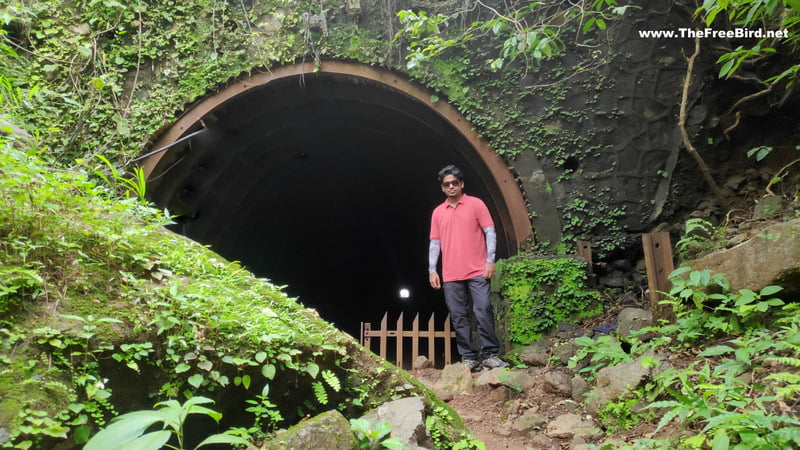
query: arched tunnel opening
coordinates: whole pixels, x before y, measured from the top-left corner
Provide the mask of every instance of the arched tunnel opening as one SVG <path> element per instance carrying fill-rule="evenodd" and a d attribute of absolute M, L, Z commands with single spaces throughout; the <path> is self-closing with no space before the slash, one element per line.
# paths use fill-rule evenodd
<path fill-rule="evenodd" d="M 439 168 L 452 163 L 465 172 L 465 192 L 483 199 L 491 211 L 498 231 L 498 257 L 512 256 L 531 231 L 524 200 L 511 172 L 498 156 L 479 140 L 466 122 L 450 105 L 432 101 L 429 93 L 392 74 L 362 65 L 323 62 L 322 71 L 298 65 L 243 80 L 194 105 L 155 142 L 154 148 L 169 148 L 152 156 L 143 164 L 148 176 L 149 200 L 177 216 L 173 230 L 209 247 L 230 260 L 238 261 L 258 276 L 267 278 L 342 330 L 358 338 L 362 322 L 377 322 L 386 311 L 427 319 L 432 312 L 443 319 L 447 311 L 441 293 L 428 286 L 427 255 L 430 213 L 445 198 L 436 179 Z M 400 289 L 408 289 L 409 298 L 401 298 Z"/>

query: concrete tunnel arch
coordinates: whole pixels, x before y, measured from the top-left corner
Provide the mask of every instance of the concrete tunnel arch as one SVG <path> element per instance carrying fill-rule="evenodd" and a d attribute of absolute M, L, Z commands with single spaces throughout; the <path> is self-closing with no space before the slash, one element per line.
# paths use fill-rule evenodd
<path fill-rule="evenodd" d="M 256 274 L 283 286 L 306 306 L 316 308 L 322 317 L 355 336 L 361 321 L 376 321 L 384 311 L 431 312 L 446 312 L 439 292 L 427 287 L 426 254 L 430 211 L 444 199 L 436 181 L 437 170 L 453 162 L 465 172 L 465 192 L 483 198 L 493 215 L 498 233 L 498 257 L 512 256 L 532 232 L 527 206 L 517 182 L 504 161 L 480 138 L 467 121 L 450 103 L 432 100 L 431 93 L 395 73 L 356 63 L 325 61 L 318 68 L 309 63 L 284 66 L 240 80 L 197 102 L 157 136 L 152 149 L 169 148 L 145 158 L 142 165 L 148 178 L 149 200 L 178 216 L 174 230 L 249 268 Z M 412 290 L 412 300 L 398 299 L 396 292 L 402 287 Z"/>

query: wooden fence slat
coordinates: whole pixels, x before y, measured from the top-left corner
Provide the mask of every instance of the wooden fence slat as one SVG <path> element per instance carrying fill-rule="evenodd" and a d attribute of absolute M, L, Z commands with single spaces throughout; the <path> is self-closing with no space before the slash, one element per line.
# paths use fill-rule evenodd
<path fill-rule="evenodd" d="M 445 337 L 445 352 L 444 357 L 445 361 L 445 365 L 448 365 L 452 363 L 451 352 L 452 354 L 451 345 L 451 339 Z M 444 330 L 446 337 L 451 335 L 450 323 L 451 325 L 450 318 L 450 314 L 445 317 Z"/>
<path fill-rule="evenodd" d="M 385 359 L 387 354 L 386 349 L 387 351 L 387 339 L 388 317 L 388 310 L 384 315 L 381 321 L 380 336 L 380 351 L 379 355 Z"/>
<path fill-rule="evenodd" d="M 419 355 L 419 314 L 418 312 L 412 322 L 412 352 L 411 357 L 412 367 L 416 360 Z"/>
<path fill-rule="evenodd" d="M 643 246 L 648 283 L 651 310 L 653 314 L 654 324 L 660 319 L 674 320 L 674 315 L 671 308 L 659 303 L 665 296 L 662 292 L 669 292 L 671 284 L 668 277 L 674 268 L 673 258 L 669 234 L 668 232 L 642 234 Z"/>
<path fill-rule="evenodd" d="M 362 323 L 362 345 L 368 349 L 372 348 L 371 347 L 371 323 Z"/>
<path fill-rule="evenodd" d="M 396 366 L 402 368 L 403 366 L 403 334 L 404 323 L 403 322 L 404 314 L 405 313 L 401 312 L 398 319 L 396 323 L 397 338 L 396 339 Z"/>
<path fill-rule="evenodd" d="M 428 322 L 428 357 L 434 367 L 436 363 L 435 344 L 435 338 L 434 334 L 435 328 L 435 318 L 434 320 L 435 313 L 432 313 L 430 318 Z"/>
<path fill-rule="evenodd" d="M 412 365 L 419 355 L 419 342 L 420 338 L 428 339 L 428 358 L 435 367 L 436 361 L 436 348 L 435 341 L 438 337 L 444 340 L 445 353 L 444 364 L 452 364 L 452 340 L 456 335 L 451 329 L 449 313 L 445 319 L 443 331 L 436 331 L 435 326 L 435 314 L 431 314 L 428 323 L 428 330 L 419 330 L 419 312 L 413 319 L 411 330 L 404 330 L 404 315 L 402 311 L 396 322 L 394 330 L 388 330 L 388 311 L 383 316 L 380 323 L 380 329 L 372 330 L 372 323 L 361 323 L 361 344 L 371 351 L 372 338 L 379 338 L 379 351 L 382 358 L 387 359 L 387 347 L 389 338 L 396 339 L 395 346 L 396 353 L 395 358 L 395 363 L 398 367 L 403 368 L 404 360 L 404 339 L 408 338 L 412 339 Z"/>

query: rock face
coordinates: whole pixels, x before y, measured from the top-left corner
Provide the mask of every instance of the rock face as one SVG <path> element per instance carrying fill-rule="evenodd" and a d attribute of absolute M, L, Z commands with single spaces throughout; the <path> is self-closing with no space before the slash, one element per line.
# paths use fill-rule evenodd
<path fill-rule="evenodd" d="M 434 449 L 435 447 L 428 431 L 425 426 L 425 403 L 421 397 L 409 397 L 384 404 L 362 417 L 374 425 L 380 422 L 387 422 L 391 427 L 393 437 L 397 437 L 403 445 L 412 450 L 421 449 Z M 317 447 L 321 449 L 326 447 Z"/>
<path fill-rule="evenodd" d="M 283 432 L 267 444 L 267 450 L 306 449 L 329 450 L 352 450 L 360 448 L 360 444 L 347 419 L 339 411 L 331 410 L 300 423 Z M 386 422 L 391 428 L 391 436 L 397 438 L 408 450 L 434 449 L 435 447 L 428 431 L 425 426 L 425 401 L 420 397 L 409 397 L 383 404 L 360 418 L 368 421 L 372 427 L 381 422 Z"/>
<path fill-rule="evenodd" d="M 463 393 L 472 393 L 473 383 L 470 370 L 464 364 L 452 364 L 447 366 L 443 369 L 441 378 L 433 387 L 434 391 L 441 396 L 455 395 Z"/>
<path fill-rule="evenodd" d="M 762 288 L 769 285 L 778 285 L 784 287 L 786 296 L 800 292 L 800 231 L 800 218 L 792 221 L 767 226 L 754 238 L 735 247 L 715 252 L 689 262 L 685 264 L 695 270 L 709 269 L 715 273 L 726 274 L 732 293 L 745 288 L 758 292 Z"/>
<path fill-rule="evenodd" d="M 596 386 L 586 406 L 588 412 L 595 414 L 607 403 L 624 397 L 633 391 L 654 374 L 654 369 L 663 370 L 664 359 L 650 355 L 651 360 L 660 362 L 655 366 L 643 363 L 643 356 L 632 361 L 600 369 L 597 375 Z"/>
<path fill-rule="evenodd" d="M 269 443 L 268 450 L 289 449 L 318 449 L 345 450 L 358 449 L 359 445 L 347 419 L 339 411 L 331 410 L 300 423 L 292 427 Z"/>

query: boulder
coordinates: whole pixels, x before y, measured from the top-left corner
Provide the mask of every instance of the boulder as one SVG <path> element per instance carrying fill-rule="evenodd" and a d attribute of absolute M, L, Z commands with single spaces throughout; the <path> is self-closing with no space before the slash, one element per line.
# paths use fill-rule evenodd
<path fill-rule="evenodd" d="M 584 402 L 585 398 L 585 394 L 589 392 L 589 386 L 587 381 L 580 375 L 575 374 L 571 380 L 571 384 L 572 388 L 571 396 L 572 400 L 580 404 Z"/>
<path fill-rule="evenodd" d="M 339 411 L 331 410 L 300 423 L 279 434 L 276 438 L 268 442 L 265 448 L 269 450 L 298 449 L 315 449 L 350 450 L 359 448 L 359 443 L 352 430 L 349 422 Z"/>
<path fill-rule="evenodd" d="M 383 404 L 361 418 L 370 422 L 373 426 L 381 422 L 387 422 L 391 428 L 393 437 L 397 437 L 403 445 L 412 450 L 421 449 L 435 449 L 434 443 L 425 425 L 425 403 L 421 397 L 408 397 Z M 327 447 L 297 447 L 305 448 L 327 449 Z"/>
<path fill-rule="evenodd" d="M 471 393 L 473 389 L 473 381 L 471 373 L 468 367 L 463 364 L 458 363 L 445 366 L 442 371 L 441 378 L 434 384 L 433 388 L 437 393 L 441 393 L 445 395 L 456 395 L 466 393 Z"/>
<path fill-rule="evenodd" d="M 416 370 L 421 369 L 425 369 L 431 367 L 432 365 L 431 361 L 425 356 L 423 355 L 419 355 L 413 362 L 412 368 Z"/>
<path fill-rule="evenodd" d="M 618 315 L 617 319 L 618 327 L 618 332 L 621 337 L 626 337 L 630 336 L 631 331 L 637 331 L 645 327 L 653 325 L 653 317 L 652 312 L 639 308 L 628 307 L 621 310 Z"/>
<path fill-rule="evenodd" d="M 573 390 L 570 376 L 567 375 L 562 372 L 555 370 L 551 370 L 544 374 L 544 391 L 557 394 L 567 397 L 571 396 Z"/>
<path fill-rule="evenodd" d="M 754 208 L 753 213 L 754 218 L 766 218 L 771 217 L 785 213 L 785 211 L 787 204 L 783 196 L 777 195 L 771 195 L 758 200 Z"/>
<path fill-rule="evenodd" d="M 518 370 L 496 368 L 482 373 L 475 381 L 476 386 L 488 385 L 493 387 L 504 386 L 518 392 L 523 392 L 528 390 L 534 386 L 534 379 L 524 371 Z"/>
<path fill-rule="evenodd" d="M 553 356 L 555 356 L 562 365 L 567 366 L 571 358 L 577 354 L 577 350 L 581 347 L 573 342 L 575 341 L 568 341 L 555 345 L 552 349 Z"/>
<path fill-rule="evenodd" d="M 516 431 L 523 432 L 539 429 L 547 423 L 547 417 L 531 409 L 529 409 L 514 421 L 512 428 Z"/>
<path fill-rule="evenodd" d="M 750 289 L 757 292 L 767 285 L 778 285 L 784 287 L 786 296 L 800 293 L 800 231 L 800 218 L 787 222 L 774 224 L 766 227 L 753 238 L 735 247 L 718 251 L 688 262 L 684 264 L 695 270 L 710 270 L 715 273 L 724 274 L 730 283 L 731 292 L 737 292 L 742 289 Z"/>
<path fill-rule="evenodd" d="M 593 393 L 586 406 L 587 411 L 594 415 L 605 405 L 610 401 L 615 401 L 624 397 L 638 387 L 649 378 L 654 375 L 655 370 L 661 371 L 664 368 L 646 367 L 642 364 L 643 358 L 641 357 L 634 360 L 613 366 L 600 369 L 597 374 L 596 384 Z M 664 359 L 655 355 L 656 360 Z M 651 358 L 655 356 L 650 355 Z"/>
<path fill-rule="evenodd" d="M 545 366 L 549 363 L 550 351 L 553 344 L 552 340 L 547 338 L 543 338 L 523 348 L 519 352 L 519 358 L 521 362 L 531 366 Z"/>
<path fill-rule="evenodd" d="M 585 419 L 580 415 L 569 413 L 557 417 L 547 424 L 545 431 L 546 437 L 561 439 L 571 439 L 576 436 L 585 437 L 595 437 L 598 433 L 602 436 L 602 432 L 597 428 L 592 420 Z"/>

